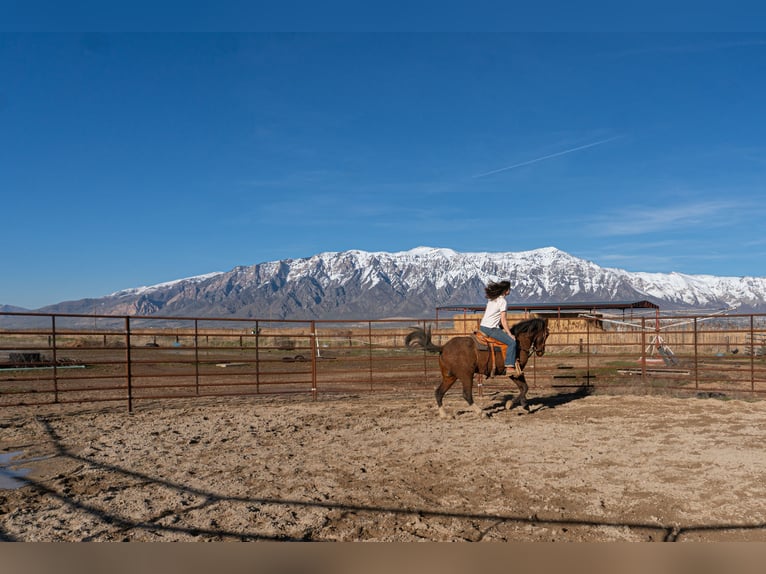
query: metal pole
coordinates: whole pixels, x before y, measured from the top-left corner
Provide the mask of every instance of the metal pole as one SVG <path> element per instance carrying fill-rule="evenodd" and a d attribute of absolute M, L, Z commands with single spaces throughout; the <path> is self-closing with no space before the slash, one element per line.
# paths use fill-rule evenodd
<path fill-rule="evenodd" d="M 754 315 L 750 314 L 750 336 L 751 346 L 750 363 L 751 385 L 751 391 L 754 391 L 755 375 L 755 371 L 754 367 L 755 363 L 756 345 L 754 329 Z"/>
<path fill-rule="evenodd" d="M 590 369 L 590 357 L 591 353 L 590 342 L 590 319 L 586 318 L 586 347 L 587 351 L 586 358 L 586 377 L 587 385 L 590 385 L 591 376 Z"/>
<path fill-rule="evenodd" d="M 647 380 L 646 365 L 647 358 L 646 356 L 647 352 L 646 333 L 646 318 L 642 316 L 641 321 L 641 379 L 642 385 L 646 385 Z"/>
<path fill-rule="evenodd" d="M 255 337 L 256 368 L 256 393 L 260 394 L 259 382 L 260 384 L 260 332 L 259 321 L 256 320 Z"/>
<path fill-rule="evenodd" d="M 368 351 L 369 365 L 369 374 L 370 390 L 373 390 L 373 361 L 372 338 L 372 324 L 370 320 L 368 323 L 368 345 L 369 353 Z"/>
<path fill-rule="evenodd" d="M 312 356 L 311 365 L 312 391 L 313 400 L 316 401 L 318 393 L 317 376 L 317 358 L 318 352 L 315 352 L 317 337 L 316 326 L 315 321 L 311 321 L 310 325 L 311 337 L 309 338 L 313 340 L 314 345 L 310 339 L 311 352 L 311 358 Z"/>
<path fill-rule="evenodd" d="M 198 329 L 198 319 L 194 319 L 194 339 L 195 361 L 195 389 L 196 395 L 199 395 L 200 380 L 199 365 L 199 352 Z"/>
<path fill-rule="evenodd" d="M 132 413 L 133 409 L 132 382 L 131 344 L 130 319 L 127 315 L 125 321 L 126 347 L 126 373 L 128 397 L 128 411 Z"/>
<path fill-rule="evenodd" d="M 57 355 L 56 330 L 56 315 L 51 316 L 52 323 L 51 327 L 52 331 L 52 350 L 53 372 L 54 394 L 54 402 L 58 404 L 58 386 Z"/>
<path fill-rule="evenodd" d="M 695 383 L 695 389 L 699 389 L 699 370 L 698 335 L 698 327 L 697 318 L 695 317 L 693 321 L 693 333 L 694 355 L 694 361 Z"/>
<path fill-rule="evenodd" d="M 428 352 L 424 349 L 422 353 L 423 360 L 424 376 L 424 381 L 427 382 L 428 380 Z M 425 319 L 422 323 L 424 331 L 425 331 L 427 325 Z M 438 323 L 437 326 L 438 328 Z"/>

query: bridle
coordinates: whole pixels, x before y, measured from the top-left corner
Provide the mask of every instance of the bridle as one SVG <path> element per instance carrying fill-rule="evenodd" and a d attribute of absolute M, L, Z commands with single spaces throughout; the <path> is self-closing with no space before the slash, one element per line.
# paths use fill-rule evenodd
<path fill-rule="evenodd" d="M 541 357 L 544 352 L 544 344 L 547 339 L 549 335 L 549 330 L 546 328 L 542 335 L 543 348 L 542 351 L 537 351 L 535 343 L 542 336 L 539 334 L 531 339 L 530 345 L 528 349 L 521 348 L 520 350 L 525 351 L 530 357 L 534 353 Z"/>

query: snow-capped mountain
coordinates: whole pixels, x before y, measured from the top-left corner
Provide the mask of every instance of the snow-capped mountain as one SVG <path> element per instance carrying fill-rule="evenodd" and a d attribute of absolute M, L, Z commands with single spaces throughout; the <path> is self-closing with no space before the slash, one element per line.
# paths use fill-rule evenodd
<path fill-rule="evenodd" d="M 487 253 L 462 253 L 442 248 L 419 247 L 412 250 L 394 253 L 361 251 L 325 252 L 306 258 L 275 261 L 145 287 L 123 290 L 100 299 L 65 302 L 38 310 L 44 312 L 101 314 L 218 317 L 249 317 L 267 319 L 369 319 L 389 317 L 433 317 L 436 307 L 448 305 L 481 305 L 485 302 L 483 290 L 488 281 L 510 279 L 512 286 L 509 303 L 624 301 L 651 300 L 665 309 L 708 309 L 734 306 L 743 311 L 766 310 L 766 278 L 626 272 L 620 269 L 604 268 L 551 247 L 521 252 Z"/>

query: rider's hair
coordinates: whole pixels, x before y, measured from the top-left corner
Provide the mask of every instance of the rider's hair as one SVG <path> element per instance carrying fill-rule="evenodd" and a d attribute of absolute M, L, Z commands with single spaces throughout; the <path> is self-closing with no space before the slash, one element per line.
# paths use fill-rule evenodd
<path fill-rule="evenodd" d="M 499 282 L 491 282 L 486 286 L 485 291 L 486 297 L 491 300 L 504 295 L 506 291 L 510 290 L 510 281 L 501 281 Z"/>

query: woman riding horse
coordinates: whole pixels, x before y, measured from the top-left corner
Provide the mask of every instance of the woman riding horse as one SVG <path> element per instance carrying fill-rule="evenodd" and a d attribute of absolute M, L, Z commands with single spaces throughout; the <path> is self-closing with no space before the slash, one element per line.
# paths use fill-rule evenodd
<path fill-rule="evenodd" d="M 430 329 L 416 328 L 405 337 L 405 345 L 410 348 L 418 347 L 430 352 L 439 353 L 439 364 L 443 382 L 434 390 L 440 417 L 448 418 L 443 405 L 443 397 L 456 380 L 461 379 L 463 396 L 470 407 L 480 415 L 484 415 L 481 408 L 474 404 L 472 393 L 473 375 L 480 372 L 486 376 L 491 376 L 493 363 L 489 350 L 479 348 L 477 341 L 473 336 L 453 337 L 442 346 L 436 345 L 432 342 Z M 517 404 L 528 410 L 526 399 L 528 388 L 523 372 L 524 367 L 532 353 L 542 357 L 545 352 L 545 343 L 549 333 L 546 319 L 533 318 L 516 324 L 510 329 L 519 342 L 519 361 L 522 374 L 510 376 L 521 392 L 513 401 L 507 401 L 505 406 L 508 410 Z M 502 374 L 505 367 L 498 367 L 494 374 Z"/>
<path fill-rule="evenodd" d="M 507 309 L 508 305 L 506 299 L 510 292 L 510 282 L 506 281 L 490 282 L 485 289 L 485 294 L 488 300 L 479 329 L 485 335 L 499 342 L 507 373 L 515 369 L 517 375 L 521 375 L 521 369 L 516 367 L 516 339 L 509 328 L 507 320 Z"/>

